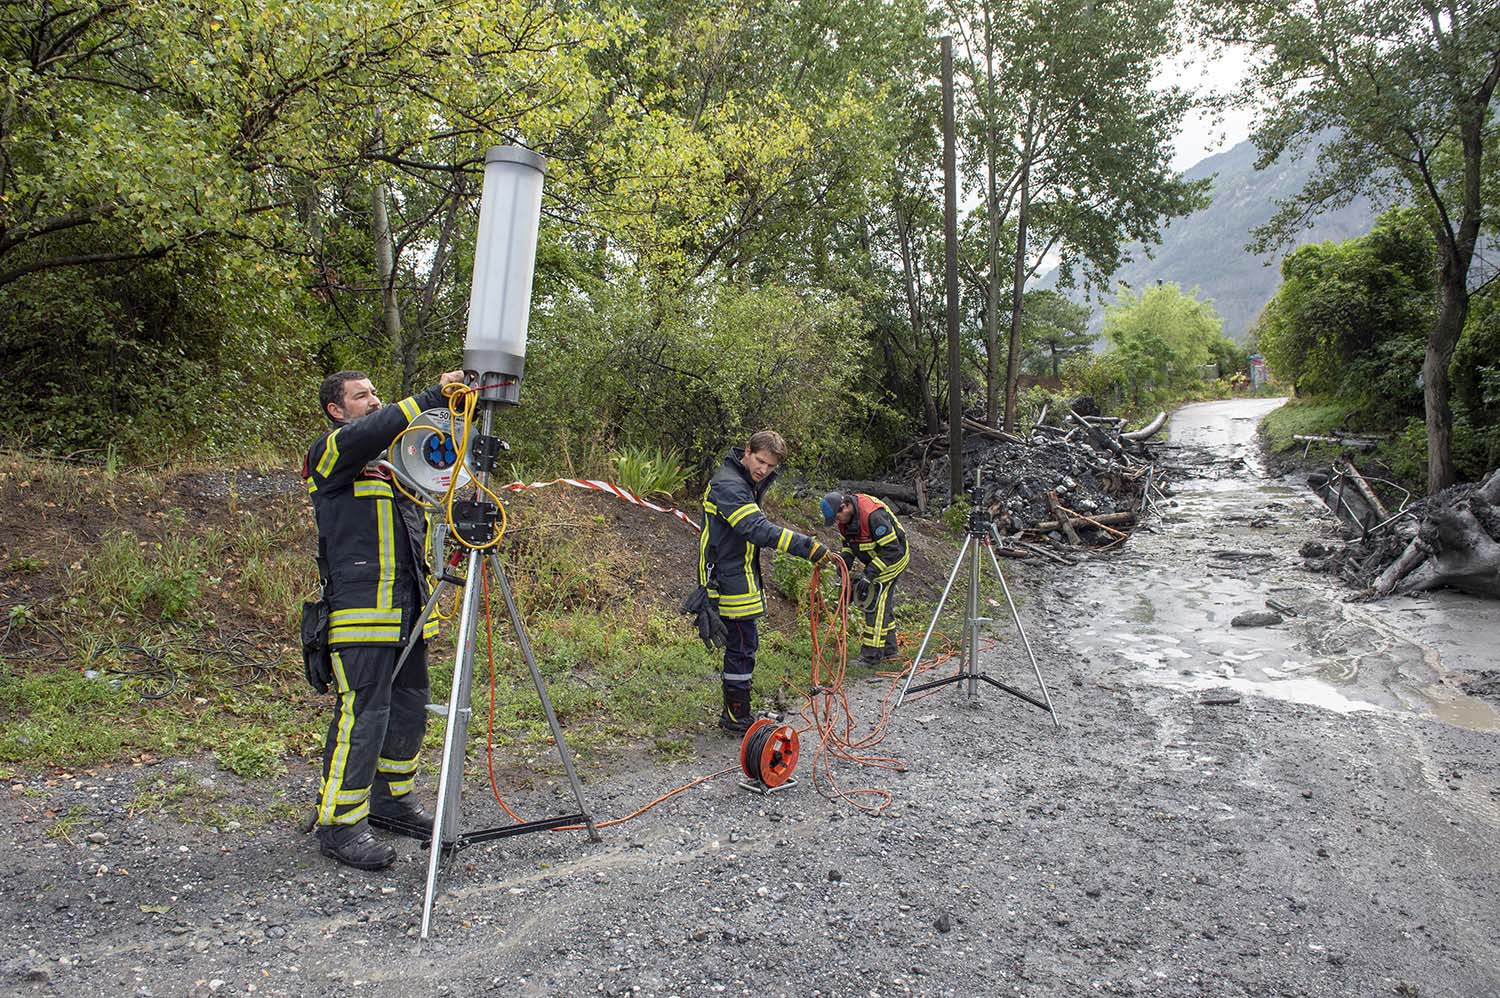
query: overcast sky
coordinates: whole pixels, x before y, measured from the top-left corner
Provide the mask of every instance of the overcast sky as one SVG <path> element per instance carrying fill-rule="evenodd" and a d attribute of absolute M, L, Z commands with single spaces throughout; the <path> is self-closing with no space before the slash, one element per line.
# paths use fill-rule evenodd
<path fill-rule="evenodd" d="M 1229 148 L 1248 137 L 1253 117 L 1249 111 L 1234 111 L 1217 124 L 1200 115 L 1192 115 L 1187 118 L 1176 142 L 1172 166 L 1178 170 L 1185 170 L 1206 157 Z M 1231 51 L 1212 55 L 1195 48 L 1186 50 L 1157 77 L 1161 83 L 1174 82 L 1185 87 L 1200 85 L 1214 92 L 1223 93 L 1233 89 L 1246 68 L 1247 62 L 1243 53 Z"/>

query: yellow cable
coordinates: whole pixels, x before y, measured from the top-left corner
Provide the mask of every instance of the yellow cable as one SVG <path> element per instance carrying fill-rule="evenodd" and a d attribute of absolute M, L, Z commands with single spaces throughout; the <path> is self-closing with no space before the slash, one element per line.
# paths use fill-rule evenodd
<path fill-rule="evenodd" d="M 498 546 L 507 528 L 507 513 L 500 497 L 480 481 L 477 475 L 469 473 L 475 484 L 476 494 L 486 495 L 499 511 L 499 520 L 494 537 L 481 544 L 471 543 L 458 532 L 453 517 L 453 507 L 463 472 L 468 471 L 468 455 L 473 426 L 473 414 L 478 402 L 478 389 L 454 383 L 444 386 L 443 392 L 448 401 L 450 411 L 455 421 L 462 421 L 461 437 L 455 427 L 455 438 L 459 440 L 458 454 L 459 462 L 450 478 L 449 486 L 443 497 L 442 504 L 446 521 L 451 535 L 463 546 L 473 550 L 487 550 Z"/>

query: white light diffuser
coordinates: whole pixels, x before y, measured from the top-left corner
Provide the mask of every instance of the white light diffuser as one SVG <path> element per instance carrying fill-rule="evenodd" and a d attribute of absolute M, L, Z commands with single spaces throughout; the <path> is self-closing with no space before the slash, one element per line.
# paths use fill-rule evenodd
<path fill-rule="evenodd" d="M 514 404 L 518 401 L 519 381 L 523 375 L 541 200 L 546 161 L 539 153 L 517 146 L 494 146 L 486 151 L 484 175 L 463 367 L 477 376 L 481 399 Z"/>

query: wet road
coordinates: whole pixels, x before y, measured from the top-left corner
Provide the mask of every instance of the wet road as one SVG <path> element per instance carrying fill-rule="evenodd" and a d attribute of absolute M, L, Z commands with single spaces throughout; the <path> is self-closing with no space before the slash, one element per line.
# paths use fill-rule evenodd
<path fill-rule="evenodd" d="M 1330 710 L 1412 712 L 1473 728 L 1500 729 L 1500 719 L 1489 705 L 1459 692 L 1452 673 L 1482 666 L 1500 635 L 1500 604 L 1452 593 L 1372 604 L 1345 602 L 1352 593 L 1329 578 L 1304 571 L 1298 551 L 1304 540 L 1335 537 L 1338 524 L 1299 478 L 1268 478 L 1254 437 L 1261 418 L 1285 400 L 1249 399 L 1193 404 L 1174 413 L 1160 460 L 1171 467 L 1172 491 L 1149 528 L 1137 531 L 1121 555 L 1098 559 L 1075 594 L 1084 613 L 1071 643 L 1099 666 L 1167 687 L 1228 690 L 1316 705 Z M 1285 622 L 1271 626 L 1233 627 L 1237 615 L 1278 608 Z"/>

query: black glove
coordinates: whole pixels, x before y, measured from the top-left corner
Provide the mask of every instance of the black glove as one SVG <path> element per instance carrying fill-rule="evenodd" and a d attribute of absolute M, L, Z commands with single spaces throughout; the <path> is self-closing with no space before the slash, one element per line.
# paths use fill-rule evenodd
<path fill-rule="evenodd" d="M 334 678 L 328 639 L 329 633 L 329 607 L 325 598 L 314 602 L 304 600 L 300 628 L 304 659 L 305 678 L 311 687 L 320 694 L 327 693 Z"/>
<path fill-rule="evenodd" d="M 684 601 L 681 608 L 684 613 L 694 615 L 700 638 L 711 652 L 715 647 L 723 648 L 727 640 L 727 630 L 721 619 L 714 601 L 708 598 L 706 587 L 698 586 Z"/>
<path fill-rule="evenodd" d="M 871 578 L 861 575 L 854 580 L 853 595 L 855 604 L 860 608 L 867 610 L 873 603 L 872 596 L 874 589 Z"/>
<path fill-rule="evenodd" d="M 811 543 L 811 547 L 807 556 L 807 560 L 816 565 L 821 563 L 832 556 L 832 552 L 820 542 L 814 538 Z"/>

